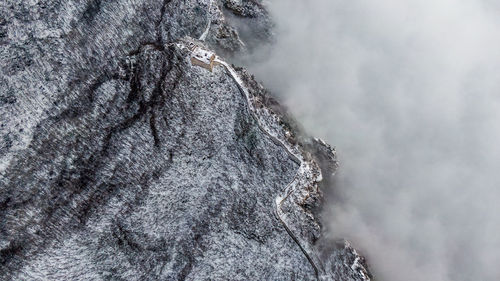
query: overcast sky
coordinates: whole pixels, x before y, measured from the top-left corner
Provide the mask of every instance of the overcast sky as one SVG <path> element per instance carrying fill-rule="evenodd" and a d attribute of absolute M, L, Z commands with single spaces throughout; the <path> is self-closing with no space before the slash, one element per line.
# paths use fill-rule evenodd
<path fill-rule="evenodd" d="M 430 1 L 408 0 L 351 1 L 329 0 L 302 1 L 294 0 L 274 0 L 268 5 L 277 24 L 277 41 L 270 56 L 250 67 L 266 86 L 282 97 L 291 110 L 312 135 L 322 137 L 337 148 L 341 162 L 338 185 L 345 201 L 330 207 L 331 220 L 337 236 L 349 238 L 366 255 L 377 280 L 400 281 L 500 280 L 500 11 L 498 1 L 474 0 L 438 0 Z"/>

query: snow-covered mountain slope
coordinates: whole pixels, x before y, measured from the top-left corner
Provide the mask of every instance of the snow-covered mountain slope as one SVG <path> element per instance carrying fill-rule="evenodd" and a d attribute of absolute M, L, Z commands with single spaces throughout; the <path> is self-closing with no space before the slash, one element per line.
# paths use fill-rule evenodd
<path fill-rule="evenodd" d="M 1 4 L 0 41 L 2 45 L 0 111 L 1 120 L 0 221 L 0 280 L 369 280 L 364 259 L 347 243 L 332 243 L 323 239 L 319 213 L 322 203 L 323 179 L 333 175 L 337 167 L 334 149 L 322 141 L 304 135 L 282 107 L 244 69 L 233 67 L 220 55 L 244 52 L 248 45 L 226 18 L 225 13 L 259 22 L 260 31 L 270 27 L 264 7 L 258 1 L 90 1 L 80 2 L 8 1 Z"/>

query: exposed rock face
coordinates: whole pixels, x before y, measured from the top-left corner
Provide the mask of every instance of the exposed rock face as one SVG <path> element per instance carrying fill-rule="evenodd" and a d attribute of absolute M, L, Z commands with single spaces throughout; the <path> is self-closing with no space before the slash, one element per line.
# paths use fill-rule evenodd
<path fill-rule="evenodd" d="M 137 1 L 3 1 L 0 5 L 0 136 L 0 280 L 369 280 L 362 258 L 347 243 L 337 246 L 322 240 L 318 215 L 321 205 L 321 182 L 336 170 L 335 151 L 322 142 L 302 135 L 284 111 L 244 69 L 235 69 L 217 55 L 209 69 L 190 63 L 194 47 L 225 54 L 236 54 L 251 46 L 226 19 L 227 12 L 256 23 L 263 38 L 270 35 L 270 22 L 262 5 L 256 1 Z"/>

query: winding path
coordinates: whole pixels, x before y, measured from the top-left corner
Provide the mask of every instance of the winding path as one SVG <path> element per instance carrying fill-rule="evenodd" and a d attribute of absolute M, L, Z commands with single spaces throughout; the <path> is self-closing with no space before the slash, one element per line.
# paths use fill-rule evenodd
<path fill-rule="evenodd" d="M 244 86 L 243 82 L 234 69 L 226 62 L 219 57 L 215 58 L 214 62 L 224 66 L 238 86 L 240 92 L 246 99 L 249 110 L 252 114 L 260 130 L 270 137 L 275 143 L 284 147 L 287 152 L 293 161 L 300 165 L 298 170 L 291 182 L 286 186 L 284 192 L 285 196 L 278 196 L 275 201 L 276 203 L 276 213 L 277 217 L 283 225 L 287 232 L 299 247 L 313 268 L 315 272 L 317 279 L 320 279 L 324 273 L 316 263 L 310 253 L 305 248 L 290 228 L 285 219 L 285 215 L 282 210 L 283 202 L 295 191 L 294 187 L 300 176 L 303 176 L 305 170 L 311 169 L 309 165 L 299 153 L 297 148 L 295 151 L 292 146 L 271 133 L 270 130 L 260 123 L 256 110 L 252 103 L 248 89 Z"/>

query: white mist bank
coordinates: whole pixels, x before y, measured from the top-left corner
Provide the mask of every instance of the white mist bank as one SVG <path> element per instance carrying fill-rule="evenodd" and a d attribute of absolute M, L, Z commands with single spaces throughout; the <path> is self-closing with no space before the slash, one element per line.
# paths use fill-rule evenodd
<path fill-rule="evenodd" d="M 269 57 L 250 68 L 264 84 L 282 97 L 295 115 L 311 134 L 325 139 L 337 148 L 341 163 L 337 188 L 345 199 L 331 208 L 331 222 L 337 236 L 349 238 L 367 257 L 377 280 L 399 281 L 404 280 L 442 281 L 461 280 L 500 280 L 500 118 L 500 5 L 493 1 L 438 0 L 430 2 L 414 0 L 349 1 L 331 0 L 304 1 L 292 0 L 274 0 L 267 4 L 277 24 L 277 41 Z"/>

